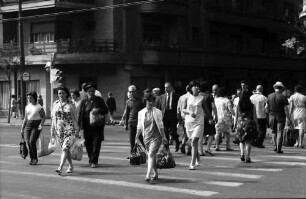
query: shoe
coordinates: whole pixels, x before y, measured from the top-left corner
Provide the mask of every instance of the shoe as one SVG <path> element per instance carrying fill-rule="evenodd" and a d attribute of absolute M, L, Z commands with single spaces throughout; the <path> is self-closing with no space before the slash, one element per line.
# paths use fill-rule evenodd
<path fill-rule="evenodd" d="M 284 152 L 280 150 L 281 151 L 278 151 L 276 152 L 281 154 L 284 153 Z"/>
<path fill-rule="evenodd" d="M 182 154 L 186 154 L 185 147 L 185 145 L 182 145 L 180 148 Z"/>
<path fill-rule="evenodd" d="M 305 147 L 301 145 L 300 147 L 299 145 L 299 148 L 303 148 Z"/>
<path fill-rule="evenodd" d="M 69 167 L 66 171 L 66 173 L 72 173 L 74 168 L 75 167 Z"/>
<path fill-rule="evenodd" d="M 29 165 L 33 165 L 33 160 L 31 159 L 29 163 Z"/>
<path fill-rule="evenodd" d="M 205 156 L 205 153 L 203 152 L 198 154 L 201 156 Z"/>
<path fill-rule="evenodd" d="M 188 168 L 188 170 L 196 170 L 195 166 L 190 165 Z"/>
<path fill-rule="evenodd" d="M 226 151 L 234 151 L 234 149 L 230 148 L 226 148 Z"/>
<path fill-rule="evenodd" d="M 175 153 L 176 152 L 178 152 L 180 148 L 179 145 L 179 143 L 176 143 Z"/>
<path fill-rule="evenodd" d="M 245 156 L 243 155 L 242 154 L 240 158 L 243 163 L 245 160 Z"/>
<path fill-rule="evenodd" d="M 157 180 L 158 178 L 158 173 L 157 175 L 153 175 L 151 179 L 152 180 Z"/>
<path fill-rule="evenodd" d="M 55 170 L 56 173 L 61 174 L 62 172 L 62 168 L 59 167 L 59 168 Z"/>
<path fill-rule="evenodd" d="M 32 161 L 32 165 L 37 165 L 38 161 L 38 159 L 33 159 Z"/>
<path fill-rule="evenodd" d="M 146 176 L 145 180 L 148 184 L 149 183 L 151 179 L 150 178 L 150 177 L 147 178 Z"/>
<path fill-rule="evenodd" d="M 206 153 L 212 156 L 214 155 L 211 151 L 205 150 L 205 154 Z"/>
<path fill-rule="evenodd" d="M 274 151 L 277 151 L 276 147 L 274 147 Z"/>
<path fill-rule="evenodd" d="M 298 147 L 299 146 L 296 142 L 296 144 L 294 144 L 294 147 Z"/>
<path fill-rule="evenodd" d="M 92 163 L 91 166 L 91 168 L 96 168 L 98 166 L 96 164 Z"/>
<path fill-rule="evenodd" d="M 207 145 L 207 142 L 204 142 L 203 145 Z"/>
<path fill-rule="evenodd" d="M 221 151 L 221 149 L 220 148 L 216 148 L 216 151 Z"/>
<path fill-rule="evenodd" d="M 196 167 L 201 165 L 200 162 L 201 161 L 196 161 L 195 165 Z"/>
<path fill-rule="evenodd" d="M 257 148 L 264 148 L 266 147 L 262 145 L 258 145 L 260 146 L 257 146 Z"/>
<path fill-rule="evenodd" d="M 239 145 L 239 141 L 235 140 L 234 139 L 233 143 Z"/>
<path fill-rule="evenodd" d="M 213 148 L 216 148 L 216 145 L 214 145 Z"/>
<path fill-rule="evenodd" d="M 247 156 L 245 163 L 251 163 L 251 159 L 248 157 Z"/>

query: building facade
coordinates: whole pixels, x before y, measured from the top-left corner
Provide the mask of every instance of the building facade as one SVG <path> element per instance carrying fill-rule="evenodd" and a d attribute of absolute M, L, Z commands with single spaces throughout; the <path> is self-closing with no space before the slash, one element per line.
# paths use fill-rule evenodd
<path fill-rule="evenodd" d="M 43 68 L 51 58 L 51 53 L 57 52 L 56 67 L 63 71 L 62 83 L 70 89 L 74 88 L 79 89 L 82 83 L 90 81 L 95 83 L 105 100 L 108 92 L 112 91 L 117 101 L 118 108 L 117 117 L 123 112 L 127 89 L 130 84 L 135 84 L 141 92 L 148 87 L 163 87 L 163 82 L 167 80 L 172 81 L 178 93 L 183 93 L 186 84 L 192 79 L 207 80 L 211 83 L 223 85 L 233 92 L 239 87 L 240 79 L 247 79 L 254 85 L 258 83 L 263 84 L 266 94 L 272 90 L 272 84 L 279 79 L 291 89 L 297 82 L 305 85 L 306 63 L 304 55 L 297 56 L 282 48 L 282 43 L 298 31 L 294 26 L 302 4 L 302 0 L 204 0 L 166 0 L 162 2 L 128 6 L 122 6 L 137 2 L 136 0 L 23 0 L 23 16 L 37 16 L 23 19 L 23 30 L 26 59 L 26 71 L 31 74 L 31 80 L 26 83 L 26 91 L 35 90 L 43 96 L 47 113 L 50 106 L 50 94 L 49 73 Z M 0 25 L 0 45 L 13 40 L 18 41 L 18 22 L 5 20 L 17 17 L 18 5 L 13 0 L 1 0 L 0 17 L 3 21 Z M 3 95 L 0 109 L 5 110 L 9 107 L 4 102 L 7 89 L 7 82 L 4 75 L 0 74 L 0 91 Z M 13 93 L 20 94 L 18 83 L 20 79 L 19 75 L 14 75 Z M 98 7 L 102 9 L 96 11 L 76 12 L 78 10 Z M 111 7 L 118 4 L 123 5 L 116 8 Z"/>

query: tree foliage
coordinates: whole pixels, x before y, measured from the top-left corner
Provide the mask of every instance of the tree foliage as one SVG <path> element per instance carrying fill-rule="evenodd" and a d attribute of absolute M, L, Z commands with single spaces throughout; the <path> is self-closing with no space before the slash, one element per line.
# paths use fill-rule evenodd
<path fill-rule="evenodd" d="M 17 45 L 12 41 L 10 43 L 2 44 L 4 45 L 0 47 L 0 69 L 4 71 L 8 78 L 9 80 L 11 75 L 11 74 L 13 71 L 17 71 L 20 65 L 20 51 Z"/>

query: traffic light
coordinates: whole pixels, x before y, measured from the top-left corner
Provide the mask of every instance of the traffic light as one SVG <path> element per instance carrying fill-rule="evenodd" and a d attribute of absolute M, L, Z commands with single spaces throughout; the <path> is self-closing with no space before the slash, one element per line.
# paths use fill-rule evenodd
<path fill-rule="evenodd" d="M 56 68 L 51 68 L 51 74 L 50 81 L 51 83 L 58 82 L 63 78 L 60 76 L 62 72 L 62 71 Z"/>

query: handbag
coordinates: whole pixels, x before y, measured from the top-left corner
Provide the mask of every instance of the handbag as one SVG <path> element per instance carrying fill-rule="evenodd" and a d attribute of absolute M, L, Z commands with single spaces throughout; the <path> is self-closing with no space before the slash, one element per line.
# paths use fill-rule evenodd
<path fill-rule="evenodd" d="M 145 150 L 141 147 L 143 146 L 137 144 L 137 147 L 139 151 L 140 157 L 140 164 L 146 164 L 146 158 L 147 158 Z"/>
<path fill-rule="evenodd" d="M 130 159 L 130 165 L 140 165 L 141 163 L 141 158 L 140 154 L 137 149 L 137 145 L 136 144 L 130 155 L 129 161 Z"/>
<path fill-rule="evenodd" d="M 164 169 L 175 168 L 176 166 L 175 160 L 170 152 L 169 148 L 168 146 L 164 146 L 162 150 L 161 149 L 157 155 L 156 160 L 156 167 L 160 169 Z"/>
<path fill-rule="evenodd" d="M 71 159 L 79 161 L 83 160 L 82 159 L 83 154 L 83 150 L 84 142 L 86 140 L 79 138 L 77 138 L 73 144 L 71 148 Z"/>
<path fill-rule="evenodd" d="M 93 108 L 90 112 L 90 125 L 93 127 L 103 127 L 105 124 L 105 116 L 99 113 L 99 110 L 101 110 L 97 108 Z"/>
<path fill-rule="evenodd" d="M 20 155 L 23 159 L 27 159 L 26 158 L 28 154 L 28 150 L 26 144 L 26 142 L 24 141 L 22 141 L 19 143 L 20 147 Z"/>
<path fill-rule="evenodd" d="M 38 139 L 36 143 L 37 151 L 37 157 L 41 157 L 46 156 L 54 152 L 54 149 L 52 152 L 50 149 L 50 152 L 48 148 L 49 146 L 50 138 L 49 138 L 46 136 L 44 136 L 43 132 L 40 132 L 39 138 Z"/>

